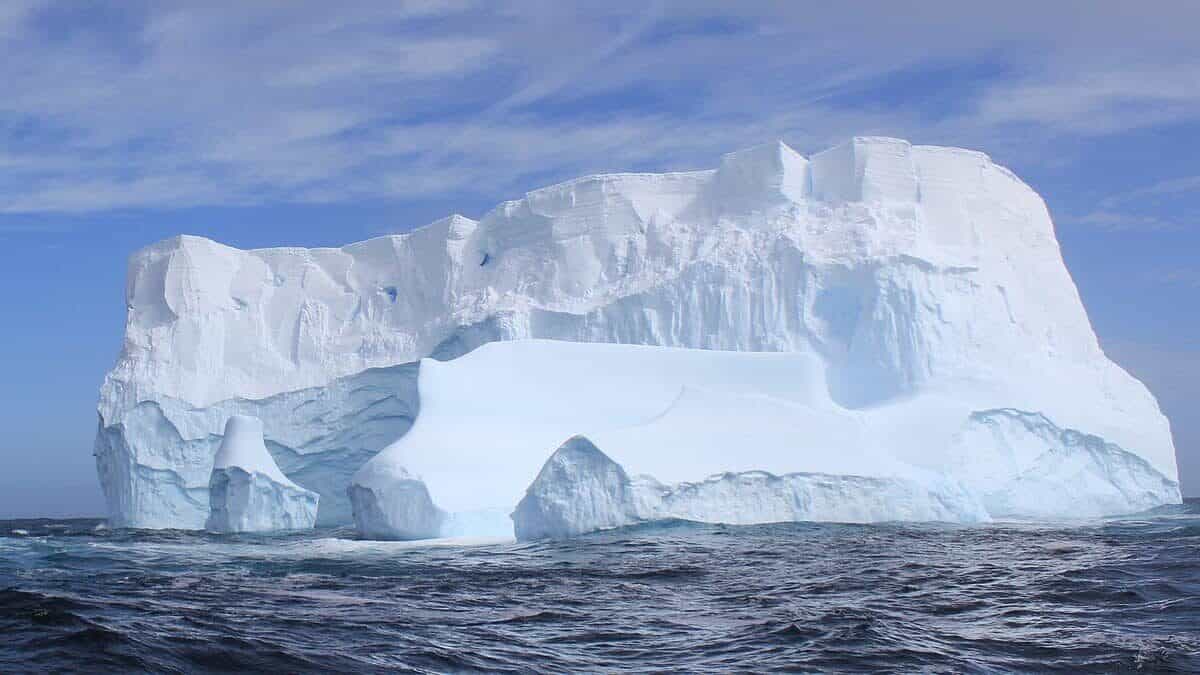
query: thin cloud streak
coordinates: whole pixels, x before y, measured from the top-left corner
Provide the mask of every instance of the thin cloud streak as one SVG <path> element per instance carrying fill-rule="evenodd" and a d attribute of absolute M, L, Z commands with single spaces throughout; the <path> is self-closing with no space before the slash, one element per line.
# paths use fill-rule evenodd
<path fill-rule="evenodd" d="M 677 3 L 664 0 L 648 8 L 638 4 L 565 7 L 557 3 L 300 3 L 230 6 L 130 4 L 102 6 L 100 19 L 67 18 L 57 3 L 13 3 L 0 12 L 0 76 L 8 89 L 0 105 L 0 213 L 83 212 L 121 209 L 474 195 L 497 199 L 540 182 L 593 171 L 685 169 L 713 166 L 722 152 L 779 137 L 808 152 L 855 133 L 885 133 L 930 142 L 971 146 L 1011 158 L 1045 153 L 1068 163 L 1069 154 L 1032 152 L 1068 138 L 1104 136 L 1153 125 L 1200 119 L 1199 50 L 1180 23 L 1198 16 L 1189 4 L 1165 5 L 1155 16 L 1112 8 L 1082 13 L 1071 2 L 1044 8 L 1035 27 L 1006 13 L 937 2 L 915 9 L 881 7 L 873 19 L 840 7 L 815 15 L 796 7 L 766 4 Z M 998 64 L 970 90 L 945 89 L 932 100 L 902 98 L 874 106 L 847 103 L 856 92 L 886 101 L 890 84 L 972 60 Z M 1106 227 L 1152 226 L 1113 207 L 1083 217 Z M 1157 30 L 1144 38 L 1130 24 Z"/>

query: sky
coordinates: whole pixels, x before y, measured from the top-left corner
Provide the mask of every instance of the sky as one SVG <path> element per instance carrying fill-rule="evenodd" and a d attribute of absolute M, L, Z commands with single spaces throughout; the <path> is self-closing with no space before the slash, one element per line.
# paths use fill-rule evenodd
<path fill-rule="evenodd" d="M 883 135 L 983 150 L 1041 192 L 1052 211 L 1063 252 L 1106 353 L 1149 385 L 1173 425 L 1185 495 L 1200 495 L 1200 255 L 1200 3 L 1190 1 L 833 3 L 619 2 L 137 2 L 6 0 L 0 4 L 0 302 L 0 517 L 103 515 L 92 453 L 98 387 L 121 347 L 125 261 L 140 246 L 180 233 L 207 236 L 237 247 L 330 246 L 408 229 L 455 212 L 473 217 L 528 190 L 589 172 L 711 169 L 725 152 L 780 138 L 806 155 L 854 135 Z"/>

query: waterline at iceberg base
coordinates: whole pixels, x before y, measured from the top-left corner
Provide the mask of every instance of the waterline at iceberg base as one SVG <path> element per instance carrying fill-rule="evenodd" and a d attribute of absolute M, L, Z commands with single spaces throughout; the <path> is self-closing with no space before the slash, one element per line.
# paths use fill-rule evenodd
<path fill-rule="evenodd" d="M 758 474 L 830 476 L 866 480 L 819 488 L 820 495 L 846 494 L 846 509 L 882 480 L 892 497 L 860 511 L 879 518 L 1072 517 L 1125 513 L 1180 500 L 1170 427 L 1144 386 L 1103 355 L 1065 265 L 1044 202 L 1027 185 L 980 153 L 882 138 L 859 138 L 807 158 L 777 142 L 728 155 L 711 171 L 590 176 L 528 193 L 473 220 L 456 215 L 412 232 L 328 249 L 235 249 L 204 239 L 180 236 L 145 248 L 130 259 L 125 344 L 100 393 L 96 461 L 114 526 L 200 529 L 210 513 L 208 482 L 225 420 L 236 413 L 262 418 L 268 450 L 287 479 L 320 495 L 319 524 L 370 523 L 381 537 L 412 500 L 389 498 L 387 476 L 428 493 L 424 531 L 513 528 L 507 516 L 533 488 L 542 468 L 566 440 L 580 434 L 636 484 L 648 475 L 674 495 L 714 474 L 742 477 L 663 501 L 667 508 L 741 523 Z M 780 483 L 765 480 L 763 500 L 781 499 Z M 504 360 L 520 359 L 528 375 L 505 370 Z"/>

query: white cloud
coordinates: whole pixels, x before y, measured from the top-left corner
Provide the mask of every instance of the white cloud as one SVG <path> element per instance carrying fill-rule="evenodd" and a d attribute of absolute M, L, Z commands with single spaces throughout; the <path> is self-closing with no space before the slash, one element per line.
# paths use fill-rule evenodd
<path fill-rule="evenodd" d="M 1088 68 L 1036 79 L 1031 78 L 995 88 L 986 94 L 978 104 L 978 114 L 989 123 L 1032 123 L 1087 134 L 1102 134 L 1200 116 L 1200 62 L 1135 67 L 1119 66 L 1104 69 Z"/>
<path fill-rule="evenodd" d="M 1178 222 L 1147 214 L 1116 211 L 1112 210 L 1097 210 L 1081 216 L 1071 217 L 1064 219 L 1065 224 L 1092 227 L 1112 232 L 1149 231 L 1177 230 L 1182 227 Z"/>
<path fill-rule="evenodd" d="M 1189 198 L 1195 194 L 1200 194 L 1200 176 L 1186 176 L 1161 180 L 1149 185 L 1119 192 L 1105 197 L 1097 202 L 1095 210 L 1083 215 L 1069 216 L 1062 220 L 1063 224 L 1091 227 L 1112 232 L 1152 232 L 1172 231 L 1177 232 L 1196 227 L 1194 216 L 1195 200 Z"/>
<path fill-rule="evenodd" d="M 8 2 L 0 13 L 0 148 L 0 210 L 29 212 L 282 201 L 431 197 L 469 192 L 499 199 L 538 180 L 586 171 L 710 167 L 721 152 L 780 136 L 807 151 L 853 133 L 885 133 L 1021 156 L 1064 134 L 1099 135 L 1180 119 L 1200 119 L 1199 52 L 1190 29 L 1200 17 L 1192 4 L 1162 5 L 1156 13 L 1065 2 L 998 9 L 931 0 L 918 6 L 877 6 L 872 17 L 855 8 L 664 1 L 653 5 L 475 2 L 373 3 L 102 4 L 100 20 L 57 5 Z M 928 101 L 872 97 L 896 78 L 929 67 L 996 60 L 1000 73 L 964 85 L 947 79 Z M 1105 227 L 1163 226 L 1117 208 L 1103 208 L 1083 218 Z M 862 105 L 839 102 L 847 94 L 866 96 Z"/>
<path fill-rule="evenodd" d="M 1111 197 L 1105 200 L 1104 204 L 1119 204 L 1154 197 L 1182 195 L 1192 193 L 1200 193 L 1200 175 L 1192 175 L 1159 181 L 1149 186 L 1128 191 Z"/>
<path fill-rule="evenodd" d="M 224 190 L 218 182 L 200 175 L 178 173 L 134 178 L 129 180 L 95 179 L 84 181 L 66 181 L 47 183 L 39 191 L 13 199 L 0 206 L 0 212 L 17 213 L 59 212 L 80 213 L 120 208 L 155 207 L 168 203 L 175 207 L 184 207 L 212 203 L 237 203 L 240 199 Z"/>
<path fill-rule="evenodd" d="M 1149 275 L 1149 280 L 1157 283 L 1177 286 L 1181 286 L 1185 288 L 1200 289 L 1200 268 L 1192 267 L 1181 268 L 1152 271 Z"/>

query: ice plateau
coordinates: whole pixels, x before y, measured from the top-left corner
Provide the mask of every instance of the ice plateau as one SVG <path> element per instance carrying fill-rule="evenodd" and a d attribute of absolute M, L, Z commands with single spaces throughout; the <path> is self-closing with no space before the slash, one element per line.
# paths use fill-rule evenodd
<path fill-rule="evenodd" d="M 1103 354 L 1060 253 L 1048 212 L 1037 193 L 981 153 L 883 138 L 858 138 L 807 158 L 778 142 L 727 155 L 714 171 L 591 176 L 530 192 L 473 220 L 456 215 L 417 230 L 331 249 L 238 249 L 183 235 L 135 252 L 129 263 L 125 343 L 101 390 L 95 457 L 114 526 L 201 528 L 209 513 L 208 481 L 222 424 L 233 413 L 262 417 L 268 449 L 286 476 L 321 495 L 319 523 L 337 525 L 368 514 L 384 525 L 394 508 L 373 492 L 389 478 L 425 487 L 394 503 L 427 516 L 424 527 L 499 527 L 491 514 L 513 509 L 546 461 L 567 438 L 579 433 L 627 470 L 673 483 L 706 480 L 700 466 L 683 476 L 691 455 L 669 435 L 684 432 L 683 416 L 725 405 L 752 412 L 746 397 L 771 400 L 760 414 L 784 425 L 788 409 L 809 422 L 790 460 L 755 467 L 734 462 L 744 446 L 728 445 L 712 473 L 766 471 L 776 476 L 829 473 L 812 463 L 818 457 L 882 455 L 904 471 L 927 471 L 964 489 L 991 515 L 1053 517 L 1122 512 L 1180 499 L 1169 425 L 1148 390 Z M 524 468 L 482 494 L 505 497 L 461 502 L 422 462 L 437 454 L 415 445 L 450 418 L 436 410 L 438 380 L 489 360 L 468 360 L 485 343 L 532 339 L 679 348 L 647 352 L 764 352 L 805 373 L 785 386 L 688 382 L 624 392 L 631 401 L 597 403 L 614 416 L 579 419 L 512 461 Z M 663 444 L 644 457 L 618 431 L 655 425 L 643 415 L 658 407 Z M 477 423 L 494 418 L 488 407 L 513 408 L 525 392 L 499 391 L 500 399 L 471 398 Z M 458 474 L 466 482 L 484 469 L 470 464 L 488 448 L 460 448 Z M 597 363 L 623 362 L 639 350 L 621 350 Z M 878 445 L 856 447 L 861 433 Z"/>
<path fill-rule="evenodd" d="M 319 497 L 316 493 L 298 486 L 283 474 L 265 447 L 262 421 L 253 416 L 235 415 L 227 421 L 222 439 L 214 460 L 209 485 L 210 513 L 206 523 L 206 529 L 219 532 L 264 532 L 312 528 L 316 519 Z"/>

